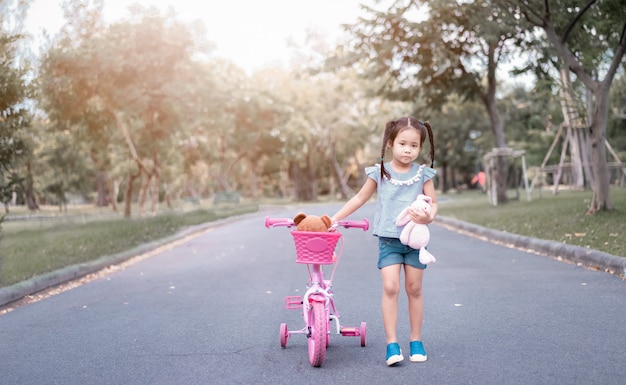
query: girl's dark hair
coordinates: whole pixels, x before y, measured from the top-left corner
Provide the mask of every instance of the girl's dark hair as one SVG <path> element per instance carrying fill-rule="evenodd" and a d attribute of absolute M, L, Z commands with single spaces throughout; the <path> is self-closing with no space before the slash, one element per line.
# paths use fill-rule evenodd
<path fill-rule="evenodd" d="M 420 121 L 413 117 L 403 117 L 396 120 L 387 122 L 384 133 L 380 160 L 381 176 L 381 180 L 384 178 L 390 178 L 390 173 L 384 168 L 384 160 L 386 148 L 389 143 L 393 143 L 398 134 L 404 130 L 412 128 L 418 130 L 420 137 L 420 146 L 421 148 L 428 134 L 430 146 L 430 151 L 431 169 L 434 165 L 435 149 L 434 142 L 434 138 L 430 124 L 428 122 Z"/>

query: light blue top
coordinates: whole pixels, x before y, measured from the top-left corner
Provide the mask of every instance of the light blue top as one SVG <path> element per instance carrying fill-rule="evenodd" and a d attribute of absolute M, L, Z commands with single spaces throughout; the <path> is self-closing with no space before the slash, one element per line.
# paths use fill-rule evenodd
<path fill-rule="evenodd" d="M 385 163 L 385 168 L 390 174 L 390 179 L 385 178 L 381 184 L 381 176 L 380 165 L 373 166 L 365 168 L 366 175 L 377 183 L 377 203 L 374 221 L 372 227 L 373 235 L 381 237 L 399 238 L 402 228 L 395 225 L 397 217 L 403 209 L 409 206 L 423 191 L 424 182 L 433 178 L 436 174 L 436 170 L 426 166 L 413 163 L 409 171 L 405 173 L 398 173 L 394 171 L 389 163 Z"/>

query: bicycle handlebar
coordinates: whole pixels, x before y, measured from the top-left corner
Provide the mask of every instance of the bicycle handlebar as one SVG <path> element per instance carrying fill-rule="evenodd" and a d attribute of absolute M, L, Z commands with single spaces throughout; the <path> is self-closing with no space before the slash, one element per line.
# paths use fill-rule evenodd
<path fill-rule="evenodd" d="M 369 228 L 369 222 L 365 217 L 362 221 L 354 220 L 344 220 L 338 221 L 337 225 L 346 228 L 360 228 L 364 230 L 362 231 L 367 231 Z"/>
<path fill-rule="evenodd" d="M 265 227 L 267 228 L 274 227 L 278 227 L 282 226 L 287 227 L 291 227 L 295 225 L 294 221 L 290 218 L 271 218 L 270 216 L 266 216 L 265 219 Z"/>
<path fill-rule="evenodd" d="M 294 221 L 290 218 L 271 218 L 270 216 L 266 216 L 265 221 L 265 228 L 276 227 L 291 227 L 295 226 Z M 340 226 L 346 228 L 359 228 L 364 230 L 362 231 L 367 231 L 369 228 L 369 222 L 366 218 L 361 221 L 355 220 L 342 220 L 337 222 L 336 226 Z"/>

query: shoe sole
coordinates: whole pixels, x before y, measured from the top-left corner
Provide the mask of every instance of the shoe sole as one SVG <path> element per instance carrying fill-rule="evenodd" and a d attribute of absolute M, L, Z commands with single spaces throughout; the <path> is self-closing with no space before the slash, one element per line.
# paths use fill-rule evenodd
<path fill-rule="evenodd" d="M 403 361 L 404 359 L 405 358 L 401 355 L 394 355 L 387 359 L 386 362 L 388 366 L 391 366 Z"/>
<path fill-rule="evenodd" d="M 417 355 L 411 355 L 410 357 L 410 361 L 413 362 L 423 362 L 427 361 L 427 356 L 421 355 L 415 354 Z"/>

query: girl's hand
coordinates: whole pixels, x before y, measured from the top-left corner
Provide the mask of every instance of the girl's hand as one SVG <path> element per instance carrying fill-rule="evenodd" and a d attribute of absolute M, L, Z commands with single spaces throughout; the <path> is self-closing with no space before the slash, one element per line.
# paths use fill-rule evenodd
<path fill-rule="evenodd" d="M 329 228 L 328 229 L 329 232 L 333 232 L 337 231 L 338 223 L 338 221 L 333 217 L 331 217 L 331 224 Z"/>
<path fill-rule="evenodd" d="M 408 211 L 412 221 L 419 224 L 427 224 L 433 221 L 434 218 L 432 218 L 430 212 L 427 211 L 422 209 L 418 210 L 411 207 Z"/>

